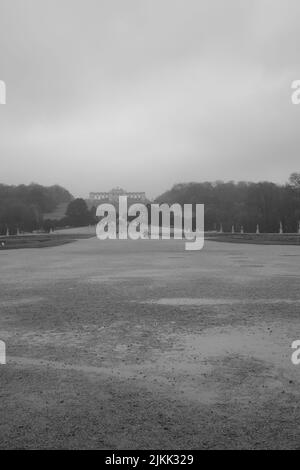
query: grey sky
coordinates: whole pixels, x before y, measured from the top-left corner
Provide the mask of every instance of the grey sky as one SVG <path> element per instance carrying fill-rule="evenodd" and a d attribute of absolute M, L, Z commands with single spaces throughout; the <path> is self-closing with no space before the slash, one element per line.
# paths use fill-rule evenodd
<path fill-rule="evenodd" d="M 299 157 L 300 141 L 300 107 L 291 104 L 291 81 L 300 78 L 300 0 L 206 0 L 0 0 L 0 78 L 7 84 L 7 105 L 0 108 L 0 182 L 12 184 L 35 182 L 47 185 L 57 183 L 66 187 L 75 195 L 86 196 L 89 191 L 108 190 L 117 184 L 129 190 L 145 191 L 151 196 L 157 195 L 178 182 L 225 179 L 286 181 L 291 171 L 300 171 Z"/>

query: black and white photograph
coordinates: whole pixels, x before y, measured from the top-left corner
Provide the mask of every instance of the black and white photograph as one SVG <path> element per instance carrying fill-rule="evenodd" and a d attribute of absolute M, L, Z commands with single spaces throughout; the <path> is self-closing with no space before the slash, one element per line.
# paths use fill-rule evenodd
<path fill-rule="evenodd" d="M 300 0 L 0 0 L 0 450 L 98 450 L 105 467 L 144 468 L 200 465 L 199 452 L 207 450 L 300 450 Z"/>

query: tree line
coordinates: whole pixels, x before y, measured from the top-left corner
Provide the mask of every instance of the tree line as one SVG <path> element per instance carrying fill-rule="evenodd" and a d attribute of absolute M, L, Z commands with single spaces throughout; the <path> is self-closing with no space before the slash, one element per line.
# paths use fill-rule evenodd
<path fill-rule="evenodd" d="M 278 233 L 281 222 L 284 233 L 294 233 L 298 231 L 300 219 L 300 173 L 293 173 L 286 184 L 281 185 L 270 182 L 261 182 L 257 183 L 240 181 L 236 183 L 232 181 L 228 182 L 219 181 L 198 183 L 194 182 L 174 185 L 172 189 L 159 196 L 155 202 L 159 203 L 199 204 L 205 204 L 205 230 L 221 230 L 228 232 L 234 227 L 236 232 L 243 228 L 245 232 L 255 232 L 258 225 L 261 232 L 270 233 Z"/>
<path fill-rule="evenodd" d="M 64 202 L 68 203 L 74 198 L 67 190 L 57 185 L 46 187 L 33 183 L 29 185 L 23 185 L 13 186 L 0 184 L 0 235 L 8 234 L 12 235 L 21 232 L 33 232 L 31 231 L 42 229 L 45 223 L 43 214 L 51 212 L 56 208 L 58 204 Z"/>
<path fill-rule="evenodd" d="M 261 232 L 270 233 L 278 232 L 281 223 L 284 233 L 294 233 L 299 230 L 300 214 L 300 173 L 293 173 L 286 184 L 281 185 L 270 182 L 225 182 L 221 181 L 211 182 L 194 182 L 177 184 L 157 198 L 154 202 L 159 204 L 166 203 L 170 205 L 177 203 L 181 205 L 188 204 L 205 204 L 205 230 L 222 230 L 227 233 L 234 227 L 235 231 L 255 232 L 258 225 Z M 46 187 L 33 183 L 28 185 L 11 186 L 0 184 L 0 235 L 15 234 L 19 232 L 32 232 L 36 230 L 43 230 L 48 232 L 52 229 L 69 226 L 78 227 L 97 223 L 96 212 L 96 206 L 89 209 L 85 200 L 80 198 L 75 199 L 66 189 L 57 185 Z M 43 214 L 52 212 L 61 203 L 68 203 L 65 215 L 58 220 L 45 219 Z M 151 222 L 149 209 L 149 223 Z"/>

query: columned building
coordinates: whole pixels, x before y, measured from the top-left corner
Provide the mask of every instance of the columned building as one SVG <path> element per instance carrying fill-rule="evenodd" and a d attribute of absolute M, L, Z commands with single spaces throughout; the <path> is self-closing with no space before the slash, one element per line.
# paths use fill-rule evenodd
<path fill-rule="evenodd" d="M 147 199 L 145 193 L 146 192 L 129 192 L 119 187 L 115 187 L 111 191 L 107 192 L 91 192 L 89 196 L 89 200 L 94 203 L 99 203 L 108 202 L 112 204 L 115 204 L 119 202 L 119 196 L 127 196 L 129 202 L 133 202 L 146 203 Z"/>

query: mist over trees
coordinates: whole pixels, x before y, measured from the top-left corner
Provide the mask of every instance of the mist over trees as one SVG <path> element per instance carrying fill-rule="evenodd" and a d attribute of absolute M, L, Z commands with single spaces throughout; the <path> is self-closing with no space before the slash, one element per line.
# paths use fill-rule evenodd
<path fill-rule="evenodd" d="M 57 185 L 46 187 L 33 183 L 29 185 L 12 186 L 0 184 L 0 234 L 4 235 L 8 232 L 13 235 L 19 231 L 30 232 L 42 228 L 44 223 L 43 216 L 44 213 L 51 212 L 56 208 L 58 204 L 71 201 L 73 197 L 67 190 Z"/>
<path fill-rule="evenodd" d="M 255 232 L 258 224 L 262 232 L 278 232 L 280 223 L 282 222 L 284 232 L 294 233 L 298 231 L 298 224 L 300 220 L 300 173 L 293 173 L 286 185 L 280 185 L 270 182 L 225 182 L 221 181 L 197 183 L 193 182 L 189 183 L 177 184 L 157 198 L 155 202 L 159 203 L 199 204 L 205 204 L 205 230 L 220 230 L 221 225 L 224 231 L 231 231 L 233 224 L 237 232 L 242 226 L 245 232 Z"/>

